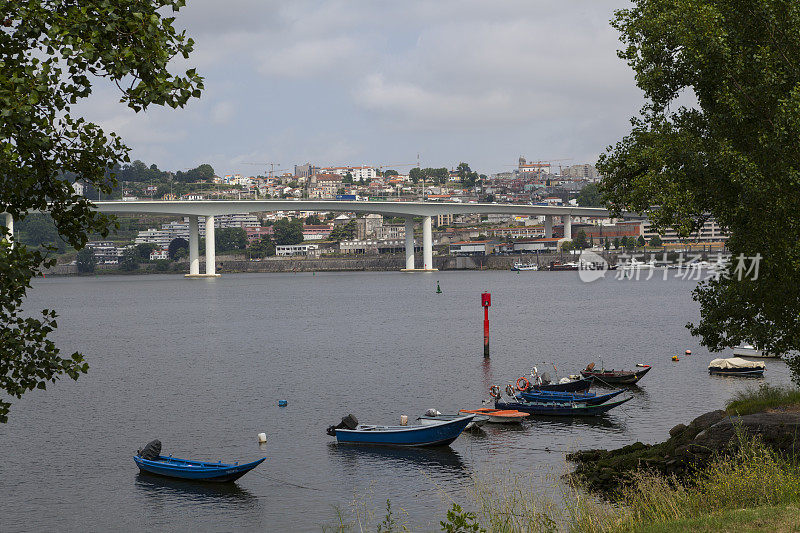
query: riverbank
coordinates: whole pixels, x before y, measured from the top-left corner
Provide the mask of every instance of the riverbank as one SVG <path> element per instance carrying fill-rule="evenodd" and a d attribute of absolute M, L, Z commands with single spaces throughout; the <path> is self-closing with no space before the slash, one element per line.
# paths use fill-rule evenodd
<path fill-rule="evenodd" d="M 405 267 L 405 256 L 398 254 L 393 255 L 359 256 L 312 258 L 273 257 L 257 260 L 249 260 L 241 256 L 217 256 L 217 269 L 218 273 L 285 272 L 399 271 Z M 514 263 L 520 261 L 533 264 L 548 265 L 552 261 L 569 261 L 575 259 L 568 254 L 543 254 L 539 255 L 491 256 L 433 256 L 434 267 L 440 271 L 463 270 L 509 270 Z M 188 273 L 188 262 L 184 261 L 170 262 L 167 269 L 159 269 L 157 263 L 141 263 L 138 269 L 133 271 L 121 271 L 117 265 L 96 265 L 95 274 L 163 273 Z M 80 275 L 76 265 L 60 264 L 44 271 L 46 276 Z M 612 262 L 616 262 L 616 254 L 609 254 L 608 259 Z M 205 272 L 205 263 L 201 259 L 200 271 Z"/>

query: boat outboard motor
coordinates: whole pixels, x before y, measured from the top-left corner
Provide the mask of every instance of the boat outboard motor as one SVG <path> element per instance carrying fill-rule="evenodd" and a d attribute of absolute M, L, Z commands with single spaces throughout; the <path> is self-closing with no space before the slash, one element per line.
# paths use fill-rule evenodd
<path fill-rule="evenodd" d="M 353 414 L 349 414 L 343 418 L 339 425 L 328 427 L 326 433 L 331 436 L 336 436 L 335 429 L 347 429 L 354 430 L 358 425 L 358 421 Z"/>
<path fill-rule="evenodd" d="M 552 380 L 549 374 L 550 373 L 545 372 L 541 374 L 542 385 L 543 384 L 547 384 L 551 383 Z"/>
<path fill-rule="evenodd" d="M 137 451 L 137 455 L 143 459 L 150 460 L 156 460 L 160 456 L 162 447 L 161 441 L 157 439 L 150 442 L 144 447 Z"/>

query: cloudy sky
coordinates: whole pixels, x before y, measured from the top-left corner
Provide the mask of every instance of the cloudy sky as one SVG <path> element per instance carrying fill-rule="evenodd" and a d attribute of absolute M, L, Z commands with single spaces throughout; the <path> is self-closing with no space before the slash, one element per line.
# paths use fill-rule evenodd
<path fill-rule="evenodd" d="M 177 20 L 197 42 L 191 62 L 206 79 L 204 95 L 181 111 L 155 109 L 138 115 L 121 107 L 113 91 L 101 88 L 84 108 L 89 117 L 124 136 L 135 157 L 174 171 L 209 161 L 218 173 L 262 174 L 268 161 L 286 168 L 308 161 L 322 165 L 367 164 L 392 166 L 405 171 L 419 157 L 423 166 L 453 166 L 465 160 L 475 169 L 488 173 L 511 169 L 521 154 L 531 160 L 571 159 L 561 164 L 594 162 L 598 154 L 625 134 L 642 101 L 629 68 L 616 56 L 618 37 L 609 24 L 614 9 L 626 6 L 626 0 L 407 0 L 403 2 L 376 0 L 190 0 Z"/>

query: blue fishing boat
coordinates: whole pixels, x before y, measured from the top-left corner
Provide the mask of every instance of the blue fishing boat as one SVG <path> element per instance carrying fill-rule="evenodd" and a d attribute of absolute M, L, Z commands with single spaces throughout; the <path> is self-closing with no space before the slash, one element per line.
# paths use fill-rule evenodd
<path fill-rule="evenodd" d="M 516 398 L 526 401 L 577 402 L 584 402 L 588 405 L 598 405 L 604 403 L 609 400 L 624 392 L 624 389 L 619 389 L 606 394 L 598 395 L 594 393 L 571 393 L 543 391 L 534 391 L 520 392 Z"/>
<path fill-rule="evenodd" d="M 198 481 L 217 482 L 233 482 L 263 462 L 265 458 L 243 464 L 236 463 L 230 464 L 219 462 L 215 463 L 182 459 L 160 455 L 161 445 L 160 441 L 156 440 L 150 443 L 133 458 L 135 462 L 142 472 L 173 478 Z"/>
<path fill-rule="evenodd" d="M 336 437 L 338 443 L 414 447 L 446 446 L 453 442 L 473 419 L 475 415 L 470 414 L 439 422 L 428 421 L 427 425 L 409 426 L 388 426 L 357 424 L 353 427 L 353 422 L 358 422 L 351 414 L 344 418 L 341 424 L 328 428 L 328 434 Z"/>
<path fill-rule="evenodd" d="M 632 396 L 618 401 L 604 403 L 599 405 L 590 405 L 583 401 L 566 402 L 552 401 L 526 401 L 510 402 L 496 401 L 495 406 L 499 409 L 512 409 L 525 412 L 536 415 L 555 416 L 594 416 L 602 414 L 632 399 Z"/>

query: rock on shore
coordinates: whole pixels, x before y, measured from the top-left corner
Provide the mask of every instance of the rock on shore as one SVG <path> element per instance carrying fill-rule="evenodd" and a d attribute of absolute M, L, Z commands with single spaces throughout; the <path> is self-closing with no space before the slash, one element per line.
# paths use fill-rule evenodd
<path fill-rule="evenodd" d="M 732 416 L 721 410 L 712 411 L 695 418 L 689 425 L 679 424 L 669 431 L 670 438 L 660 444 L 648 445 L 639 442 L 614 450 L 587 450 L 568 454 L 567 459 L 577 464 L 572 476 L 583 482 L 591 489 L 610 494 L 620 487 L 630 474 L 641 468 L 654 470 L 664 474 L 682 477 L 708 462 L 715 455 L 729 452 L 737 443 L 737 427 L 750 436 L 758 435 L 764 444 L 786 454 L 800 453 L 800 413 L 795 410 L 774 410 L 742 416 Z"/>

